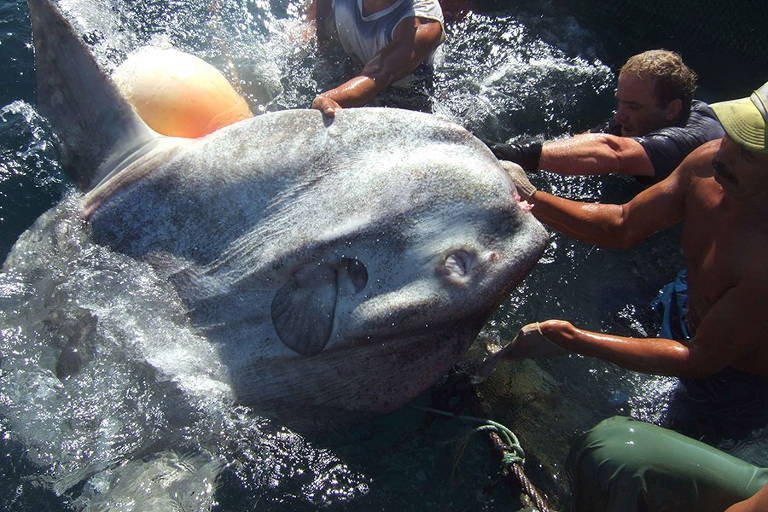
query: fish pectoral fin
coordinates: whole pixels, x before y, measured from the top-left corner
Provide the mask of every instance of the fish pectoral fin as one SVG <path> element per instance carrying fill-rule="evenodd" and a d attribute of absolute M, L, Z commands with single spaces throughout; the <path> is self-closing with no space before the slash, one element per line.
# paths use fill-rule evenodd
<path fill-rule="evenodd" d="M 320 353 L 329 341 L 332 332 L 338 289 L 336 269 L 326 265 L 311 264 L 303 267 L 283 286 L 276 292 L 271 305 L 271 316 L 275 330 L 284 344 L 301 355 L 308 356 Z"/>

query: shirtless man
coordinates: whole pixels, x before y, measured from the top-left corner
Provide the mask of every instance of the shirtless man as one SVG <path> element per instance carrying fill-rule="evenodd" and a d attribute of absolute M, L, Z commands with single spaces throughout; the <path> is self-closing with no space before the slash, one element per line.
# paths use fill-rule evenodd
<path fill-rule="evenodd" d="M 327 37 L 331 33 L 344 50 L 363 67 L 359 74 L 336 87 L 317 95 L 312 104 L 312 108 L 320 109 L 325 115 L 333 115 L 341 108 L 363 106 L 389 86 L 409 76 L 421 66 L 430 67 L 434 52 L 444 39 L 443 16 L 438 0 L 313 0 L 307 15 L 308 20 L 316 23 L 319 37 Z"/>
<path fill-rule="evenodd" d="M 704 102 L 692 99 L 696 86 L 696 74 L 685 65 L 678 54 L 665 50 L 650 50 L 629 58 L 620 70 L 616 95 L 617 109 L 613 119 L 590 133 L 543 143 L 515 144 L 492 144 L 491 149 L 498 158 L 515 162 L 529 172 L 544 169 L 562 174 L 603 174 L 614 173 L 650 177 L 655 182 L 666 178 L 690 152 L 705 142 L 722 137 L 724 133 L 713 112 Z"/>
<path fill-rule="evenodd" d="M 640 339 L 586 331 L 563 320 L 548 320 L 524 326 L 516 339 L 494 359 L 540 356 L 562 349 L 609 361 L 628 369 L 646 373 L 680 377 L 686 392 L 693 393 L 692 401 L 715 404 L 715 409 L 729 409 L 734 420 L 748 422 L 748 428 L 768 424 L 768 321 L 763 300 L 768 293 L 768 153 L 768 111 L 768 82 L 747 98 L 712 105 L 728 135 L 707 143 L 691 153 L 669 177 L 622 205 L 579 203 L 535 190 L 519 166 L 506 164 L 522 198 L 530 203 L 535 216 L 549 226 L 584 242 L 609 247 L 630 248 L 656 232 L 683 222 L 682 243 L 688 274 L 688 300 L 680 322 L 690 337 Z M 702 421 L 717 422 L 708 412 Z"/>

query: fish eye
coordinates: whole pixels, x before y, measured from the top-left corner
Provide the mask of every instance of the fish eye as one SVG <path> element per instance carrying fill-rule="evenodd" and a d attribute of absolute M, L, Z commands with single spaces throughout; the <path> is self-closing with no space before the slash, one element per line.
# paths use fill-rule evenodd
<path fill-rule="evenodd" d="M 366 287 L 368 280 L 368 272 L 366 266 L 356 258 L 345 258 L 341 259 L 340 263 L 337 270 L 339 278 L 350 286 L 343 287 L 350 293 L 358 293 Z"/>

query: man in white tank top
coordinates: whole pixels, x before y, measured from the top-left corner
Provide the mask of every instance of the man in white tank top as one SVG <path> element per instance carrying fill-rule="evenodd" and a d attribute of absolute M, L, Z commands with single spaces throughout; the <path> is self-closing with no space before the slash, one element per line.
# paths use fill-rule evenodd
<path fill-rule="evenodd" d="M 364 67 L 358 75 L 338 86 L 320 94 L 314 100 L 311 106 L 332 117 L 339 108 L 363 106 L 389 86 L 407 77 L 421 65 L 430 65 L 434 52 L 444 39 L 444 21 L 442 11 L 437 0 L 313 0 L 308 12 L 308 20 L 315 22 L 320 36 L 335 31 L 335 37 L 349 55 Z"/>

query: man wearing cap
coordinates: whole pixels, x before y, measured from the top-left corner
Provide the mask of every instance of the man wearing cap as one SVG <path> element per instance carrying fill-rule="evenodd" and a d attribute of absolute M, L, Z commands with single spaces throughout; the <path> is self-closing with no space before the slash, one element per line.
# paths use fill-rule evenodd
<path fill-rule="evenodd" d="M 521 197 L 531 204 L 533 214 L 546 225 L 585 242 L 608 247 L 630 248 L 656 232 L 683 222 L 681 243 L 686 262 L 687 278 L 668 285 L 664 327 L 659 338 L 641 339 L 585 331 L 564 320 L 547 320 L 523 326 L 516 340 L 496 355 L 495 360 L 547 356 L 563 349 L 609 361 L 628 369 L 646 373 L 680 377 L 682 386 L 674 402 L 682 414 L 671 414 L 668 426 L 694 437 L 719 437 L 718 427 L 731 436 L 768 423 L 768 321 L 763 300 L 768 293 L 768 150 L 766 130 L 768 82 L 749 97 L 711 105 L 728 135 L 707 143 L 692 152 L 668 178 L 648 188 L 623 205 L 580 203 L 535 190 L 520 167 L 505 161 L 504 165 L 516 183 Z"/>
<path fill-rule="evenodd" d="M 308 11 L 307 19 L 315 24 L 319 39 L 335 41 L 363 68 L 358 74 L 336 87 L 318 94 L 311 106 L 332 117 L 339 108 L 363 106 L 391 85 L 409 87 L 411 81 L 417 81 L 417 75 L 427 81 L 431 74 L 435 50 L 444 41 L 443 14 L 438 0 L 313 0 Z"/>
<path fill-rule="evenodd" d="M 696 86 L 696 74 L 685 65 L 677 53 L 665 50 L 650 50 L 629 58 L 620 70 L 616 95 L 617 109 L 613 119 L 590 133 L 544 143 L 536 142 L 524 144 L 490 144 L 491 149 L 498 158 L 515 162 L 529 172 L 544 169 L 563 174 L 602 174 L 615 173 L 647 177 L 654 182 L 663 179 L 671 173 L 690 152 L 705 142 L 722 137 L 724 133 L 712 110 L 703 102 L 692 99 Z"/>

